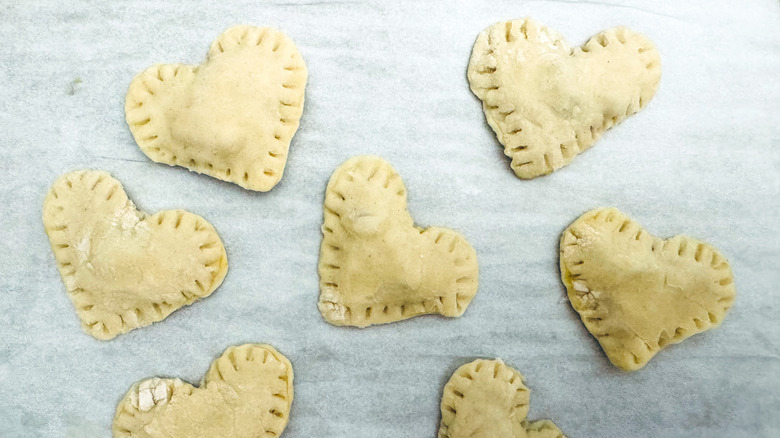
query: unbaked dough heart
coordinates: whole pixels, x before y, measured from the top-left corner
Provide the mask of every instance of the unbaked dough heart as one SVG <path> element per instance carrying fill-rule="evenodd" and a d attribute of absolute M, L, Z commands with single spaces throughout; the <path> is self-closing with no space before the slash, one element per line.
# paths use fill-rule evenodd
<path fill-rule="evenodd" d="M 333 174 L 325 191 L 323 237 L 319 262 L 320 290 L 319 309 L 326 320 L 332 324 L 364 327 L 369 325 L 393 322 L 421 314 L 436 313 L 451 317 L 461 316 L 478 289 L 478 266 L 475 252 L 463 236 L 449 229 L 434 227 L 423 229 L 415 227 L 406 206 L 406 189 L 399 175 L 391 165 L 379 157 L 360 156 L 347 160 Z"/>
<path fill-rule="evenodd" d="M 127 122 L 141 150 L 154 161 L 183 167 L 257 191 L 268 191 L 278 183 L 283 173 L 291 140 L 298 127 L 303 108 L 307 71 L 303 59 L 292 41 L 276 29 L 245 26 L 237 26 L 228 29 L 213 42 L 206 63 L 197 66 L 181 65 L 155 65 L 135 77 L 128 90 L 125 109 Z"/>
<path fill-rule="evenodd" d="M 583 47 L 571 48 L 559 34 L 529 19 L 498 22 L 482 32 L 475 43 L 468 69 L 468 78 L 472 90 L 482 102 L 487 121 L 504 147 L 504 153 L 512 159 L 511 167 L 519 178 L 532 178 L 547 174 L 571 162 L 576 155 L 590 147 L 605 131 L 645 106 L 655 94 L 660 80 L 661 71 L 659 53 L 647 38 L 624 27 L 607 30 L 593 37 Z"/>
<path fill-rule="evenodd" d="M 281 435 L 287 424 L 293 399 L 293 369 L 287 358 L 268 345 L 247 344 L 228 348 L 221 357 L 214 360 L 199 389 L 178 379 L 152 378 L 135 384 L 120 402 L 117 408 L 113 424 L 113 437 L 118 438 L 272 438 Z"/>
<path fill-rule="evenodd" d="M 561 275 L 571 303 L 587 328 L 598 340 L 611 362 L 625 371 L 640 369 L 659 351 L 668 344 L 680 342 L 690 336 L 719 325 L 735 299 L 735 289 L 729 263 L 717 250 L 705 243 L 687 236 L 678 236 L 665 240 L 652 236 L 639 225 L 614 208 L 599 208 L 585 213 L 565 230 L 560 240 L 560 261 Z"/>
<path fill-rule="evenodd" d="M 177 309 L 209 295 L 220 285 L 226 275 L 228 264 L 224 246 L 212 225 L 199 216 L 183 210 L 165 210 L 149 216 L 137 210 L 118 181 L 103 171 L 77 171 L 62 176 L 52 186 L 44 202 L 43 221 L 61 276 L 85 331 L 99 339 L 105 340 L 163 319 Z"/>
<path fill-rule="evenodd" d="M 458 368 L 444 387 L 441 405 L 441 423 L 437 438 L 566 438 L 553 422 L 546 420 L 530 422 L 526 419 L 529 409 L 530 391 L 523 383 L 523 376 L 517 371 L 505 365 L 500 359 L 494 360 L 480 359 Z"/>

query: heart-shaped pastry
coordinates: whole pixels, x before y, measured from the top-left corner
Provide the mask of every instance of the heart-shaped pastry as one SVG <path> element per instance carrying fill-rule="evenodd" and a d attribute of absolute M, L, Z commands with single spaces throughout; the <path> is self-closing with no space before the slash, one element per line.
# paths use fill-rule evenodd
<path fill-rule="evenodd" d="M 444 387 L 441 405 L 441 423 L 437 438 L 566 438 L 553 422 L 546 420 L 531 422 L 525 420 L 529 410 L 530 390 L 523 384 L 523 376 L 517 371 L 505 365 L 500 359 L 492 360 L 480 359 L 458 368 Z"/>
<path fill-rule="evenodd" d="M 504 147 L 504 153 L 512 159 L 511 167 L 519 178 L 532 178 L 547 174 L 569 163 L 578 154 L 591 146 L 605 131 L 645 106 L 655 94 L 660 80 L 661 71 L 659 53 L 647 38 L 626 28 L 616 28 L 599 33 L 581 47 L 571 49 L 559 34 L 529 19 L 497 22 L 482 32 L 475 43 L 468 69 L 468 78 L 472 90 L 482 102 L 487 121 Z"/>
<path fill-rule="evenodd" d="M 641 368 L 659 351 L 668 344 L 680 342 L 690 336 L 718 325 L 723 319 L 736 297 L 731 269 L 725 258 L 714 247 L 695 239 L 681 235 L 665 240 L 654 237 L 615 208 L 602 208 L 589 211 L 576 220 L 563 232 L 560 243 L 560 265 L 562 280 L 567 289 L 569 300 L 587 328 L 598 341 L 612 363 L 623 370 L 629 371 Z"/>
<path fill-rule="evenodd" d="M 293 399 L 293 369 L 287 358 L 268 345 L 247 344 L 228 348 L 221 357 L 214 360 L 199 389 L 178 379 L 152 378 L 135 384 L 120 402 L 117 408 L 113 424 L 113 437 L 118 438 L 269 438 L 281 435 L 287 424 Z"/>
<path fill-rule="evenodd" d="M 149 216 L 137 210 L 118 181 L 103 171 L 77 171 L 62 176 L 51 187 L 43 207 L 43 221 L 61 276 L 85 331 L 98 339 L 105 340 L 163 319 L 178 308 L 210 295 L 224 280 L 228 266 L 224 247 L 214 227 L 201 217 L 183 210 L 166 210 Z"/>
<path fill-rule="evenodd" d="M 125 109 L 127 122 L 136 141 L 144 153 L 154 161 L 183 167 L 257 191 L 268 191 L 278 183 L 283 173 L 291 140 L 298 127 L 303 108 L 307 71 L 303 59 L 292 41 L 276 29 L 245 26 L 237 26 L 228 29 L 213 42 L 206 63 L 197 66 L 181 65 L 155 65 L 135 77 L 128 90 Z"/>
<path fill-rule="evenodd" d="M 415 227 L 407 208 L 406 189 L 399 175 L 391 165 L 379 157 L 359 156 L 348 160 L 335 170 L 329 182 L 325 193 L 323 235 L 319 262 L 320 288 L 319 309 L 326 320 L 335 325 L 365 326 L 392 322 L 423 314 L 436 313 L 451 317 L 461 316 L 478 289 L 478 266 L 475 252 L 463 236 L 449 229 L 434 227 L 423 229 Z"/>

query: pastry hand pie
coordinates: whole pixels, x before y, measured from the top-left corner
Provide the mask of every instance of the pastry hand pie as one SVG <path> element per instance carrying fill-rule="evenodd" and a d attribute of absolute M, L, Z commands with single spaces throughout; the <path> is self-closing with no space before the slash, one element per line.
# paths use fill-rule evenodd
<path fill-rule="evenodd" d="M 113 437 L 118 438 L 267 438 L 280 436 L 288 423 L 293 394 L 293 369 L 288 359 L 270 346 L 248 344 L 227 349 L 222 356 L 214 361 L 199 388 L 177 379 L 152 378 L 135 384 L 120 402 L 117 408 L 113 424 Z"/>
<path fill-rule="evenodd" d="M 136 141 L 144 153 L 154 161 L 183 167 L 257 191 L 268 191 L 278 183 L 283 173 L 291 140 L 298 127 L 303 108 L 307 69 L 293 41 L 275 29 L 246 26 L 236 26 L 227 30 L 214 41 L 204 64 L 193 66 L 177 64 L 152 66 L 134 78 L 127 93 L 125 109 L 127 122 Z"/>
<path fill-rule="evenodd" d="M 585 213 L 564 231 L 560 243 L 560 265 L 562 280 L 568 291 L 569 300 L 587 328 L 598 340 L 611 362 L 625 371 L 640 369 L 659 351 L 668 344 L 680 342 L 690 336 L 719 325 L 736 298 L 731 269 L 724 256 L 708 244 L 686 236 L 678 236 L 664 240 L 655 237 L 615 208 L 600 208 Z"/>
<path fill-rule="evenodd" d="M 599 33 L 581 47 L 571 48 L 559 34 L 529 19 L 498 22 L 482 32 L 475 43 L 468 68 L 468 78 L 472 90 L 482 102 L 487 121 L 504 147 L 504 153 L 512 159 L 511 166 L 518 177 L 526 179 L 548 174 L 572 161 L 576 155 L 590 147 L 605 131 L 641 109 L 651 100 L 657 90 L 661 73 L 659 53 L 647 38 L 626 28 L 616 28 Z"/>
<path fill-rule="evenodd" d="M 215 229 L 203 218 L 183 210 L 166 210 L 149 216 L 137 210 L 118 181 L 103 171 L 76 171 L 60 177 L 51 188 L 43 206 L 43 222 L 64 283 L 85 331 L 99 339 L 106 340 L 129 331 L 161 320 L 177 309 L 211 294 L 223 282 L 228 266 L 225 249 Z"/>
<path fill-rule="evenodd" d="M 441 405 L 442 420 L 437 438 L 566 438 L 553 422 L 546 420 L 530 422 L 526 419 L 529 409 L 530 391 L 523 383 L 523 376 L 517 371 L 507 366 L 500 360 L 479 360 L 459 367 L 444 387 Z"/>
<path fill-rule="evenodd" d="M 478 289 L 478 266 L 475 252 L 463 236 L 449 229 L 434 227 L 424 229 L 416 228 L 407 209 L 406 190 L 399 174 L 382 158 L 371 156 L 359 156 L 346 161 L 333 174 L 325 191 L 323 237 L 319 262 L 320 288 L 319 309 L 326 320 L 335 325 L 365 326 L 392 322 L 423 314 L 436 313 L 451 317 L 461 316 Z"/>

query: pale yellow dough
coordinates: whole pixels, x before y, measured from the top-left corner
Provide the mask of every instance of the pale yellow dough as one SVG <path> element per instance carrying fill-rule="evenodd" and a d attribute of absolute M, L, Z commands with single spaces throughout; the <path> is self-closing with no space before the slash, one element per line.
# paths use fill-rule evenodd
<path fill-rule="evenodd" d="M 162 211 L 150 216 L 137 210 L 118 181 L 103 171 L 77 171 L 62 176 L 52 186 L 44 202 L 43 221 L 61 276 L 85 331 L 98 339 L 105 340 L 163 319 L 178 308 L 210 295 L 223 281 L 228 267 L 225 249 L 215 228 L 201 217 L 183 210 Z"/>
<path fill-rule="evenodd" d="M 598 340 L 611 362 L 622 370 L 631 371 L 643 367 L 656 353 L 669 344 L 680 342 L 690 336 L 718 325 L 723 319 L 735 299 L 735 289 L 729 263 L 717 250 L 705 243 L 687 236 L 678 236 L 665 240 L 654 237 L 615 208 L 599 208 L 585 213 L 564 231 L 560 243 L 560 266 L 562 279 L 568 291 L 569 300 L 587 328 Z"/>
<path fill-rule="evenodd" d="M 645 106 L 655 94 L 660 80 L 661 71 L 659 54 L 649 39 L 624 27 L 607 30 L 593 37 L 583 47 L 571 48 L 558 33 L 529 19 L 498 22 L 484 30 L 476 40 L 468 68 L 468 78 L 472 90 L 482 102 L 487 121 L 504 147 L 505 154 L 511 158 L 511 167 L 519 178 L 532 178 L 547 174 L 571 162 L 576 155 L 588 148 L 608 129 Z"/>
<path fill-rule="evenodd" d="M 523 383 L 523 376 L 517 371 L 505 365 L 500 359 L 492 360 L 481 359 L 459 367 L 444 387 L 441 405 L 441 423 L 437 438 L 566 438 L 553 422 L 546 420 L 530 422 L 526 419 L 529 409 L 530 391 Z"/>
<path fill-rule="evenodd" d="M 228 348 L 221 357 L 214 360 L 199 389 L 178 379 L 153 378 L 136 383 L 119 403 L 113 422 L 113 437 L 119 438 L 275 438 L 282 434 L 288 422 L 293 395 L 293 369 L 288 359 L 269 345 L 246 344 L 241 346 Z"/>
<path fill-rule="evenodd" d="M 213 42 L 205 64 L 194 66 L 177 64 L 153 66 L 134 78 L 127 93 L 125 109 L 127 122 L 141 150 L 154 161 L 183 167 L 257 191 L 267 191 L 274 187 L 282 177 L 291 140 L 298 127 L 303 108 L 307 69 L 294 43 L 285 35 L 275 29 L 246 26 L 237 26 L 228 29 Z"/>
<path fill-rule="evenodd" d="M 365 326 L 392 322 L 423 314 L 436 313 L 451 317 L 461 316 L 476 293 L 478 285 L 478 266 L 475 252 L 463 236 L 449 229 L 434 227 L 423 229 L 415 227 L 407 208 L 405 187 L 399 175 L 391 165 L 379 157 L 359 156 L 346 161 L 333 174 L 327 186 L 324 207 L 323 241 L 321 245 L 319 265 L 320 285 L 319 309 L 326 320 L 335 325 Z"/>

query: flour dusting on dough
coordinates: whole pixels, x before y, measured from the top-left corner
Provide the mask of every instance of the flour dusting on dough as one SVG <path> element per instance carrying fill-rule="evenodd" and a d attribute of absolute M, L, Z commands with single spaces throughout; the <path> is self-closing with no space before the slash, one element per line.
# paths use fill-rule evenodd
<path fill-rule="evenodd" d="M 147 412 L 156 406 L 160 406 L 164 405 L 169 401 L 170 395 L 170 389 L 164 381 L 158 378 L 143 381 L 139 386 L 138 393 L 131 393 L 131 401 L 133 405 L 143 412 Z"/>
<path fill-rule="evenodd" d="M 143 214 L 137 210 L 132 201 L 128 200 L 125 206 L 119 208 L 114 212 L 114 216 L 112 220 L 112 225 L 120 227 L 123 230 L 127 230 L 135 228 L 144 224 L 140 221 L 143 219 Z"/>

